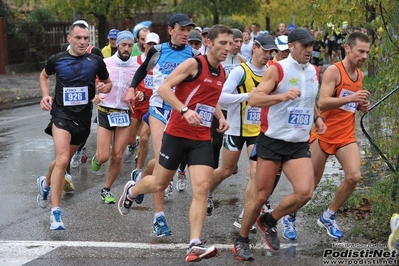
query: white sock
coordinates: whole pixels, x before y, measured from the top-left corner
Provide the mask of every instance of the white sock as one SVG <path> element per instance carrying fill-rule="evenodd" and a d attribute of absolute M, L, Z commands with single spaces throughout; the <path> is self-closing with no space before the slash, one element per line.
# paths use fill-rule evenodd
<path fill-rule="evenodd" d="M 189 246 L 199 244 L 201 243 L 201 240 L 197 238 L 195 238 L 191 240 L 190 239 Z"/>
<path fill-rule="evenodd" d="M 44 178 L 43 184 L 43 188 L 48 189 L 50 186 L 47 184 L 45 179 Z"/>
<path fill-rule="evenodd" d="M 157 218 L 161 216 L 164 216 L 164 212 L 162 211 L 160 212 L 158 212 L 154 214 L 154 219 L 153 223 L 155 223 Z"/>
<path fill-rule="evenodd" d="M 330 219 L 331 216 L 335 214 L 336 213 L 328 208 L 323 214 L 324 219 Z"/>

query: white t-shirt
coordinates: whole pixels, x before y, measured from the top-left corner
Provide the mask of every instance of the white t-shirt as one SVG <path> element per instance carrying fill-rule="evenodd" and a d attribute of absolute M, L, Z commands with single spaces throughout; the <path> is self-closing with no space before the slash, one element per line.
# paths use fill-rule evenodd
<path fill-rule="evenodd" d="M 251 39 L 247 44 L 243 43 L 241 48 L 240 53 L 247 58 L 252 58 L 252 50 L 253 42 Z"/>
<path fill-rule="evenodd" d="M 253 42 L 254 38 L 255 38 L 259 36 L 260 35 L 262 34 L 258 31 L 256 35 L 255 35 L 251 32 L 250 36 L 251 34 L 251 39 Z"/>

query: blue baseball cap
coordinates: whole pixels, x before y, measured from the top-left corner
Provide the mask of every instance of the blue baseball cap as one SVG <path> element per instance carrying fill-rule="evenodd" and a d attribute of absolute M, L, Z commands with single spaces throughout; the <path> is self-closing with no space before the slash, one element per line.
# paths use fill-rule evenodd
<path fill-rule="evenodd" d="M 120 31 L 117 29 L 112 29 L 109 31 L 108 38 L 109 39 L 117 39 L 117 36 Z"/>

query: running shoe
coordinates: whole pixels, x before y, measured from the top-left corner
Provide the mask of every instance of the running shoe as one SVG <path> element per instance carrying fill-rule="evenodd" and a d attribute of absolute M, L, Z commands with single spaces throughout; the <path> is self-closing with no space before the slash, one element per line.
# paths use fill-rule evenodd
<path fill-rule="evenodd" d="M 97 160 L 95 155 L 94 155 L 91 162 L 92 166 L 92 168 L 94 171 L 98 171 L 101 167 L 101 165 Z"/>
<path fill-rule="evenodd" d="M 179 191 L 184 191 L 186 188 L 186 175 L 185 171 L 178 171 L 178 173 L 176 185 L 176 189 Z"/>
<path fill-rule="evenodd" d="M 258 216 L 257 220 L 257 224 L 264 234 L 264 236 L 265 244 L 272 250 L 276 250 L 280 249 L 280 241 L 277 234 L 277 230 L 276 225 L 272 226 L 269 225 L 261 221 L 267 216 L 272 214 L 268 213 L 265 213 L 263 214 Z"/>
<path fill-rule="evenodd" d="M 76 151 L 71 160 L 70 164 L 72 168 L 76 168 L 80 165 L 82 156 L 82 150 L 78 151 Z"/>
<path fill-rule="evenodd" d="M 247 242 L 240 240 L 237 238 L 232 249 L 233 252 L 236 258 L 236 259 L 240 260 L 245 261 L 253 260 L 254 258 L 253 254 L 250 249 L 249 245 L 249 241 Z"/>
<path fill-rule="evenodd" d="M 214 208 L 214 206 L 213 197 L 208 197 L 207 202 L 207 216 L 211 216 L 213 212 Z"/>
<path fill-rule="evenodd" d="M 63 190 L 66 192 L 73 192 L 75 190 L 74 185 L 72 182 L 72 176 L 70 174 L 66 173 L 65 174 L 64 181 L 64 185 Z"/>
<path fill-rule="evenodd" d="M 391 234 L 389 235 L 388 242 L 388 247 L 390 251 L 397 250 L 399 249 L 399 215 L 398 213 L 394 213 L 391 218 L 390 221 Z"/>
<path fill-rule="evenodd" d="M 137 152 L 139 144 L 139 140 L 137 139 L 136 138 L 136 143 L 131 145 L 127 145 L 126 149 L 125 150 L 125 155 L 130 156 L 134 155 L 135 156 Z"/>
<path fill-rule="evenodd" d="M 233 224 L 236 228 L 241 229 L 242 217 L 238 217 L 234 222 Z M 254 225 L 252 225 L 252 227 L 250 229 L 250 233 L 256 234 L 257 231 Z"/>
<path fill-rule="evenodd" d="M 121 215 L 126 216 L 129 212 L 134 200 L 136 199 L 130 197 L 128 192 L 134 185 L 135 187 L 135 182 L 133 181 L 128 181 L 125 186 L 123 192 L 118 202 L 118 210 Z"/>
<path fill-rule="evenodd" d="M 206 204 L 206 214 L 207 216 L 211 216 L 213 212 L 213 210 L 215 206 L 213 204 L 213 197 L 208 197 L 208 200 Z"/>
<path fill-rule="evenodd" d="M 187 250 L 186 261 L 187 262 L 198 262 L 202 260 L 203 259 L 208 259 L 214 257 L 218 254 L 217 247 L 213 246 L 206 248 L 202 242 L 201 243 L 195 244 L 191 244 Z"/>
<path fill-rule="evenodd" d="M 141 169 L 136 169 L 138 168 L 134 169 L 131 173 L 131 180 L 135 182 L 136 184 L 140 181 L 137 181 L 138 177 L 141 175 L 142 171 Z M 141 204 L 142 203 L 144 198 L 144 194 L 140 194 L 135 197 L 135 201 L 137 204 Z"/>
<path fill-rule="evenodd" d="M 54 209 L 56 210 L 51 211 L 50 222 L 50 229 L 53 230 L 63 230 L 65 229 L 64 224 L 61 219 L 61 216 L 63 216 L 63 213 L 60 208 Z"/>
<path fill-rule="evenodd" d="M 87 161 L 88 157 L 86 153 L 86 146 L 83 146 L 82 151 L 81 149 L 82 153 L 81 160 L 80 160 L 82 164 L 85 164 Z"/>
<path fill-rule="evenodd" d="M 101 193 L 101 197 L 104 202 L 108 204 L 112 204 L 116 202 L 116 199 L 115 198 L 109 190 L 106 190 L 102 189 Z"/>
<path fill-rule="evenodd" d="M 293 240 L 297 239 L 297 235 L 295 227 L 295 222 L 296 218 L 289 215 L 285 215 L 281 220 L 281 221 L 283 225 L 283 237 L 288 240 Z"/>
<path fill-rule="evenodd" d="M 165 190 L 165 198 L 169 197 L 173 195 L 173 180 L 172 180 Z"/>
<path fill-rule="evenodd" d="M 38 191 L 37 202 L 39 207 L 44 208 L 46 208 L 48 205 L 50 201 L 49 202 L 50 187 L 45 188 L 44 185 L 44 184 L 46 177 L 44 176 L 39 176 L 37 179 Z"/>
<path fill-rule="evenodd" d="M 338 226 L 335 219 L 335 214 L 331 215 L 329 219 L 325 219 L 322 213 L 317 221 L 317 224 L 321 227 L 326 229 L 328 235 L 333 238 L 338 239 L 342 238 L 343 236 L 343 235 Z"/>
<path fill-rule="evenodd" d="M 272 208 L 269 200 L 267 200 L 267 202 L 262 206 L 260 214 L 266 213 L 267 212 L 272 212 L 273 210 L 273 208 Z"/>
<path fill-rule="evenodd" d="M 172 233 L 167 224 L 165 216 L 164 217 L 163 215 L 158 217 L 153 225 L 153 230 L 157 237 L 161 237 L 170 236 L 172 235 Z"/>

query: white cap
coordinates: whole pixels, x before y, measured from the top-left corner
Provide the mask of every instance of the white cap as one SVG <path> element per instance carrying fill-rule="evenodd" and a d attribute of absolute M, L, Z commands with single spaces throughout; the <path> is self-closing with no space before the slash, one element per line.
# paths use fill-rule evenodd
<path fill-rule="evenodd" d="M 285 35 L 281 35 L 277 37 L 276 36 L 275 43 L 279 51 L 284 51 L 289 49 L 288 46 L 288 37 Z"/>
<path fill-rule="evenodd" d="M 146 43 L 154 42 L 154 43 L 158 44 L 160 43 L 160 39 L 159 35 L 153 32 L 151 32 L 147 34 L 145 40 Z"/>
<path fill-rule="evenodd" d="M 198 30 L 201 34 L 202 31 L 202 28 L 198 26 L 194 28 L 196 29 L 194 30 Z"/>

